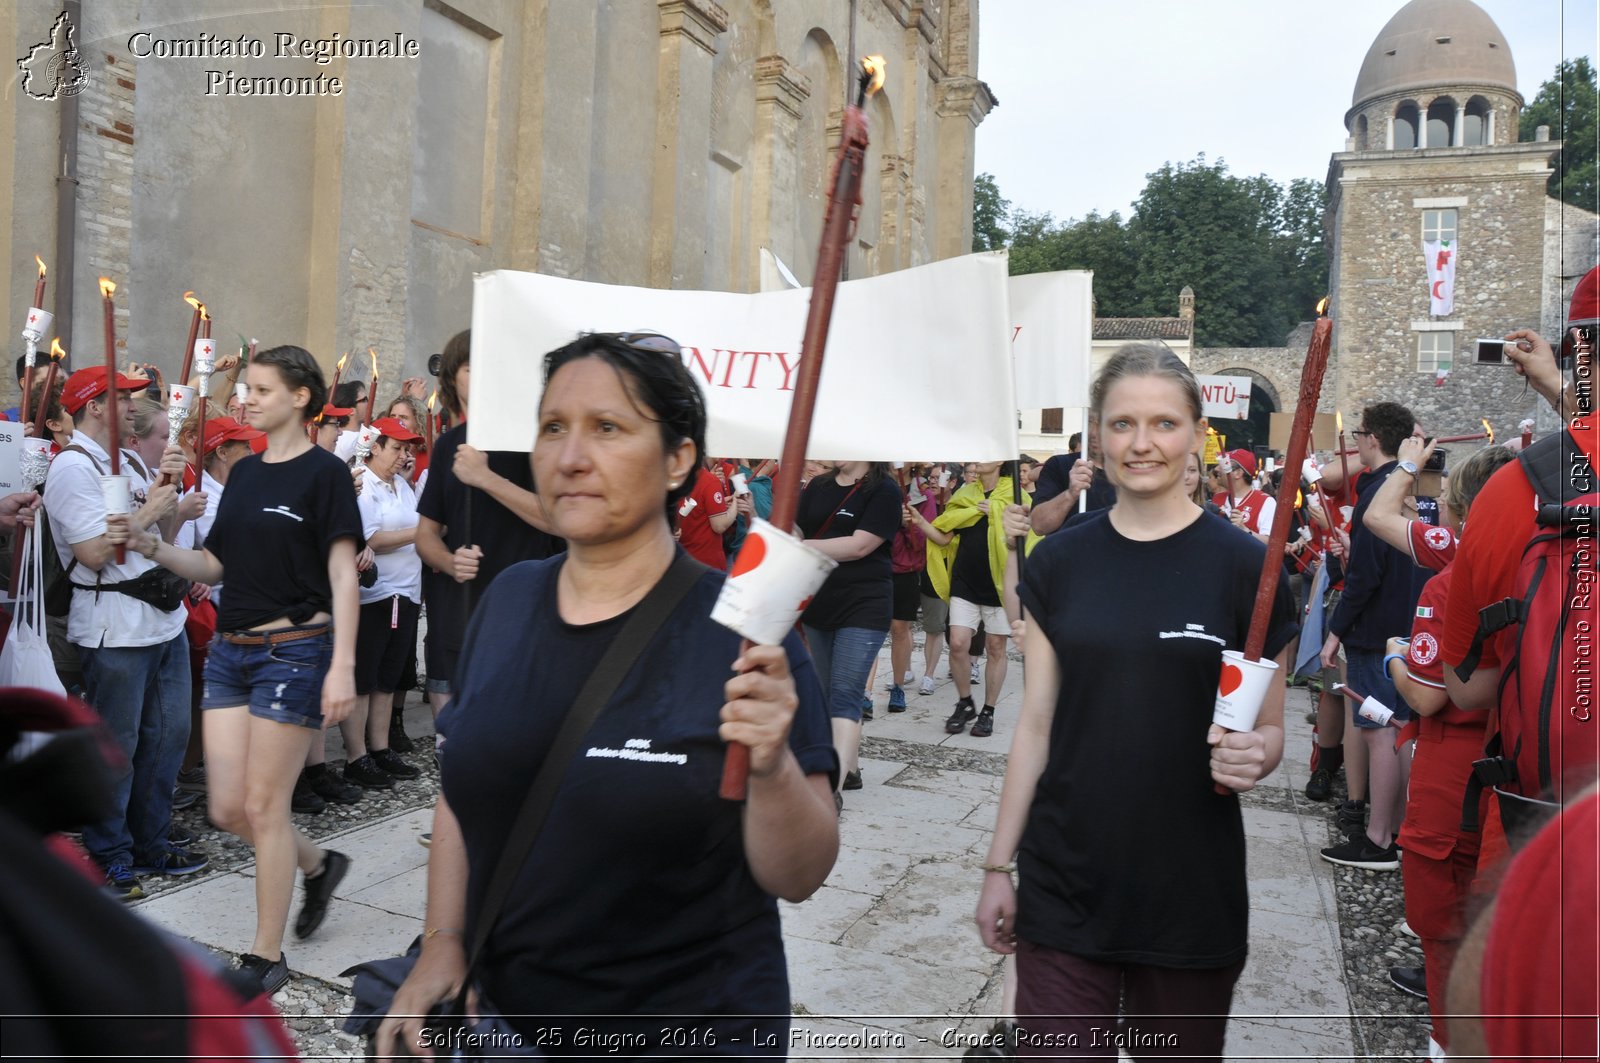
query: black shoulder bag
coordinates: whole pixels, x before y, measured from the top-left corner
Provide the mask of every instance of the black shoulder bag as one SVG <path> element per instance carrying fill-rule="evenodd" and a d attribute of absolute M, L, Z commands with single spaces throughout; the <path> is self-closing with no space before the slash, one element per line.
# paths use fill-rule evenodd
<path fill-rule="evenodd" d="M 468 952 L 468 964 L 460 995 L 455 1000 L 437 1005 L 428 1016 L 429 1029 L 462 1024 L 466 1013 L 466 998 L 485 945 L 518 876 L 542 830 L 565 774 L 597 716 L 602 712 L 651 639 L 706 569 L 680 549 L 665 574 L 641 601 L 587 678 L 536 772 L 492 876 Z M 354 1006 L 343 1027 L 346 1032 L 365 1037 L 368 1057 L 373 1057 L 376 1030 L 387 1015 L 396 992 L 419 958 L 422 938 L 418 937 L 403 956 L 369 961 L 341 972 L 353 980 Z"/>

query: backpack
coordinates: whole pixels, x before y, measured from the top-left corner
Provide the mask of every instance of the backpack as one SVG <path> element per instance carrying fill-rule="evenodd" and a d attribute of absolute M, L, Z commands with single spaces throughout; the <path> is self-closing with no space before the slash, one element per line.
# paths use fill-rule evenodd
<path fill-rule="evenodd" d="M 1478 665 L 1484 641 L 1499 631 L 1516 626 L 1511 651 L 1504 655 L 1497 704 L 1488 721 L 1487 759 L 1477 762 L 1463 817 L 1463 827 L 1475 829 L 1477 797 L 1483 785 L 1493 785 L 1504 794 L 1539 802 L 1558 801 L 1577 779 L 1565 779 L 1575 769 L 1593 769 L 1600 760 L 1600 723 L 1594 720 L 1597 623 L 1597 513 L 1600 491 L 1588 459 L 1567 430 L 1538 440 L 1519 454 L 1520 466 L 1536 496 L 1537 524 L 1523 549 L 1512 596 L 1483 608 L 1472 646 L 1456 673 L 1465 682 Z"/>

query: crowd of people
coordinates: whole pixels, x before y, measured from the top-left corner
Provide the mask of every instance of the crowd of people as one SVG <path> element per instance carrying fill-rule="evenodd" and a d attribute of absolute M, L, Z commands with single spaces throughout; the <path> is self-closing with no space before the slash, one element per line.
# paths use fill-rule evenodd
<path fill-rule="evenodd" d="M 991 738 L 1012 649 L 1026 662 L 1024 691 L 976 911 L 982 942 L 1014 957 L 1021 1053 L 1053 1055 L 1123 1021 L 1186 1056 L 1217 1058 L 1247 947 L 1249 899 L 1240 795 L 1281 763 L 1287 688 L 1318 690 L 1309 800 L 1348 794 L 1330 813 L 1348 840 L 1321 851 L 1329 863 L 1403 875 L 1408 924 L 1422 942 L 1426 966 L 1389 972 L 1397 988 L 1429 999 L 1437 1044 L 1539 1044 L 1529 1025 L 1457 1024 L 1449 1002 L 1471 976 L 1473 1000 L 1499 991 L 1485 960 L 1506 903 L 1471 927 L 1517 852 L 1570 802 L 1593 801 L 1596 747 L 1584 669 L 1570 666 L 1593 614 L 1592 476 L 1595 441 L 1589 389 L 1600 282 L 1589 274 L 1558 346 L 1525 329 L 1508 335 L 1508 358 L 1570 427 L 1524 448 L 1487 446 L 1430 479 L 1435 442 L 1409 409 L 1376 397 L 1362 409 L 1353 453 L 1276 469 L 1264 450 L 1232 449 L 1207 468 L 1200 393 L 1192 372 L 1161 344 L 1122 347 L 1095 380 L 1087 434 L 1065 455 L 1011 462 L 810 462 L 802 469 L 705 453 L 705 404 L 672 339 L 652 333 L 591 334 L 546 355 L 533 455 L 480 452 L 466 442 L 471 335 L 453 336 L 440 357 L 439 389 L 452 426 L 434 436 L 412 380 L 366 425 L 364 383 L 329 388 L 313 355 L 294 345 L 265 349 L 232 370 L 243 386 L 170 434 L 158 372 L 79 369 L 44 396 L 42 430 L 56 451 L 41 491 L 0 499 L 0 523 L 34 526 L 46 552 L 53 655 L 64 686 L 92 706 L 121 750 L 111 818 L 82 825 L 81 844 L 119 898 L 138 899 L 143 876 L 196 874 L 209 865 L 171 815 L 203 794 L 211 822 L 254 847 L 256 929 L 240 968 L 268 993 L 291 977 L 283 945 L 299 870 L 298 939 L 316 933 L 351 859 L 299 833 L 292 818 L 419 775 L 398 709 L 420 687 L 433 710 L 441 787 L 430 844 L 426 934 L 378 1046 L 419 1045 L 422 1015 L 472 981 L 483 1022 L 554 1011 L 619 1017 L 647 1013 L 785 1016 L 790 1005 L 776 898 L 805 899 L 825 881 L 837 855 L 844 793 L 864 786 L 859 744 L 883 689 L 890 714 L 933 692 L 946 649 L 955 699 L 941 732 Z M 753 521 L 770 517 L 775 491 L 799 487 L 795 535 L 837 564 L 781 647 L 750 647 L 708 616 Z M 598 661 L 685 557 L 696 577 L 630 666 L 565 776 L 528 860 L 489 901 L 530 775 L 586 686 L 581 661 Z M 1244 651 L 1272 530 L 1288 521 L 1261 657 L 1278 667 L 1253 728 L 1235 732 L 1211 722 L 1225 650 Z M 715 798 L 726 742 L 751 748 L 749 792 L 743 806 Z M 109 512 L 102 486 L 115 449 L 131 493 L 127 511 Z M 330 768 L 324 731 L 338 725 L 346 761 Z M 890 675 L 874 675 L 886 642 Z"/>

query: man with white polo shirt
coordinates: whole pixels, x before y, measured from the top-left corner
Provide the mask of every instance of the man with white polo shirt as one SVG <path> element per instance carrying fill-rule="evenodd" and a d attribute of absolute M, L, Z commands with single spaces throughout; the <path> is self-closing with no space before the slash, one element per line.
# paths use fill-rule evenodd
<path fill-rule="evenodd" d="M 89 703 L 98 712 L 128 759 L 113 782 L 116 811 L 109 820 L 84 826 L 83 843 L 106 873 L 108 886 L 126 900 L 142 896 L 139 874 L 187 874 L 203 869 L 209 861 L 174 845 L 168 840 L 174 784 L 190 731 L 190 681 L 183 601 L 188 581 L 161 579 L 166 570 L 131 550 L 120 564 L 105 536 L 107 507 L 101 479 L 111 474 L 111 438 L 127 438 L 131 431 L 131 402 L 117 403 L 117 427 L 113 433 L 105 367 L 98 366 L 71 374 L 63 388 L 62 405 L 74 428 L 70 444 L 54 459 L 44 487 L 45 507 L 65 574 L 74 586 L 66 636 L 81 652 Z M 122 449 L 119 462 L 132 499 L 134 527 L 142 529 L 159 524 L 169 542 L 176 529 L 177 487 L 185 467 L 181 448 L 167 449 L 160 469 L 146 469 L 135 454 Z M 144 388 L 149 381 L 117 375 L 116 388 L 125 395 Z M 164 472 L 174 483 L 154 486 Z"/>

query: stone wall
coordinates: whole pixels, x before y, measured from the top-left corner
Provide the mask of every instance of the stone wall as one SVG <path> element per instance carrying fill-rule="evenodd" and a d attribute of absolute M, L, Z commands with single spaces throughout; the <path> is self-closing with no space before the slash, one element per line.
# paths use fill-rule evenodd
<path fill-rule="evenodd" d="M 1486 416 L 1504 439 L 1537 404 L 1509 367 L 1473 364 L 1474 340 L 1539 322 L 1542 303 L 1547 178 L 1551 144 L 1529 144 L 1482 148 L 1445 149 L 1403 153 L 1348 153 L 1335 156 L 1330 174 L 1334 184 L 1330 205 L 1333 234 L 1334 284 L 1330 313 L 1334 321 L 1333 397 L 1349 418 L 1365 404 L 1383 398 L 1411 407 L 1429 433 L 1464 434 Z M 1431 318 L 1421 232 L 1422 209 L 1452 206 L 1458 211 L 1458 251 L 1454 311 L 1446 317 Z M 1441 386 L 1432 372 L 1417 370 L 1419 332 L 1441 328 L 1453 337 L 1453 366 Z"/>
<path fill-rule="evenodd" d="M 443 0 L 427 3 L 264 5 L 247 0 L 99 0 L 85 6 L 76 39 L 92 78 L 81 100 L 78 185 L 56 182 L 59 107 L 11 94 L 0 110 L 0 177 L 11 177 L 12 209 L 0 215 L 0 252 L 12 269 L 0 315 L 16 322 L 28 303 L 34 253 L 57 262 L 54 219 L 61 188 L 78 194 L 76 346 L 88 347 L 98 335 L 93 277 L 114 277 L 127 351 L 175 373 L 189 316 L 181 294 L 192 288 L 211 306 L 221 347 L 245 339 L 305 345 L 329 366 L 342 351 L 378 350 L 385 397 L 470 319 L 473 274 L 506 267 L 612 283 L 748 291 L 759 287 L 759 248 L 768 246 L 808 282 L 854 55 L 886 55 L 889 80 L 869 108 L 871 131 L 862 216 L 846 267 L 856 277 L 912 266 L 969 250 L 974 133 L 995 98 L 977 77 L 977 0 L 642 0 L 603 5 L 561 0 Z M 278 57 L 277 33 L 313 40 L 419 40 L 428 46 L 415 58 Z M 0 30 L 20 56 L 48 33 L 61 8 L 55 0 L 20 0 L 0 8 Z M 209 71 L 250 79 L 339 78 L 341 91 L 292 96 L 228 95 Z M 193 54 L 195 43 L 246 38 L 264 43 L 262 57 Z M 140 33 L 189 48 L 189 53 L 135 57 L 131 40 Z"/>

